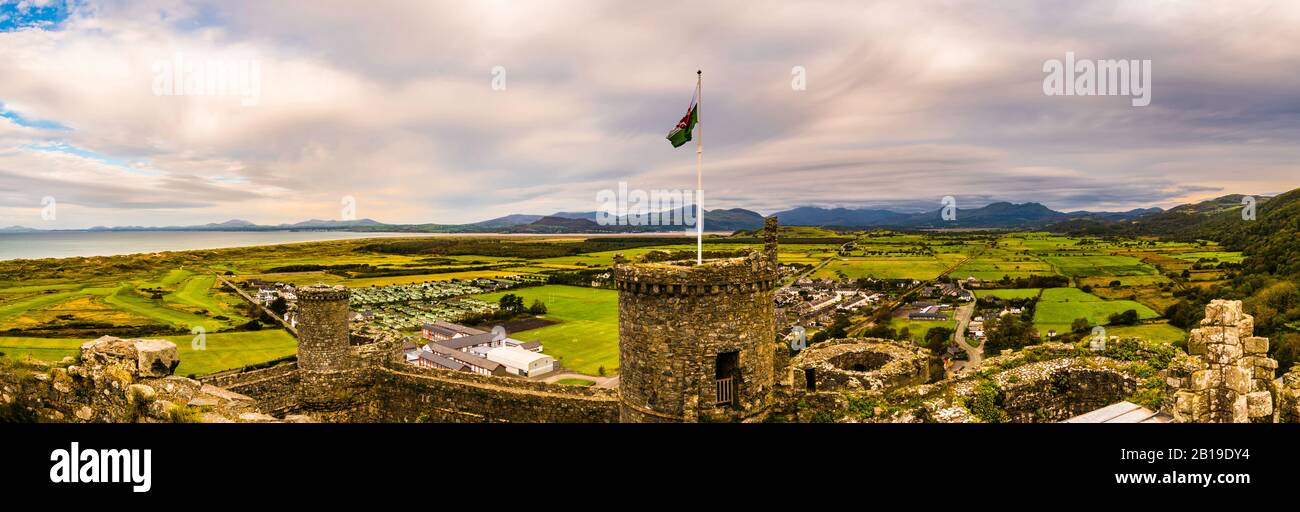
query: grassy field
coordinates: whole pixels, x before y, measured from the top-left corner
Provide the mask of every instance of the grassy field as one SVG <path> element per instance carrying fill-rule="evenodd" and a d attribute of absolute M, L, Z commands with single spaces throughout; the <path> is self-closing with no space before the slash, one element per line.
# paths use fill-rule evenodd
<path fill-rule="evenodd" d="M 518 333 L 511 333 L 511 337 L 526 341 L 538 340 L 544 344 L 544 353 L 559 359 L 565 368 L 591 375 L 598 375 L 599 368 L 603 366 L 609 375 L 616 373 L 619 364 L 617 322 L 617 291 L 559 285 L 548 285 L 471 296 L 486 301 L 497 302 L 501 296 L 509 293 L 522 297 L 526 306 L 537 300 L 546 303 L 548 313 L 542 317 L 559 323 Z"/>
<path fill-rule="evenodd" d="M 206 334 L 206 350 L 193 349 L 194 336 L 189 335 L 150 337 L 170 340 L 176 343 L 181 363 L 175 371 L 176 375 L 204 375 L 224 370 L 242 367 L 296 354 L 296 339 L 284 330 L 253 331 Z M 0 337 L 0 351 L 7 357 L 29 356 L 33 358 L 45 360 L 58 360 L 66 356 L 75 356 L 79 351 L 80 345 L 90 339 L 74 339 L 15 337 Z"/>
<path fill-rule="evenodd" d="M 889 326 L 897 331 L 901 331 L 904 328 L 908 329 L 910 339 L 918 343 L 922 341 L 929 330 L 935 327 L 945 327 L 952 330 L 956 330 L 957 320 L 938 321 L 910 320 L 904 317 L 897 317 L 891 319 Z"/>
<path fill-rule="evenodd" d="M 1133 337 L 1142 338 L 1152 341 L 1167 342 L 1171 343 L 1186 340 L 1187 332 L 1177 327 L 1164 323 L 1152 323 L 1129 326 L 1113 326 L 1105 327 L 1107 336 L 1118 336 L 1122 338 Z"/>
<path fill-rule="evenodd" d="M 1043 256 L 1042 259 L 1053 266 L 1059 273 L 1070 277 L 1151 275 L 1158 273 L 1157 269 L 1134 257 L 1114 255 L 1088 255 L 1084 256 Z"/>
<path fill-rule="evenodd" d="M 1159 316 L 1155 311 L 1137 302 L 1129 300 L 1106 300 L 1074 288 L 1049 288 L 1044 290 L 1034 315 L 1034 324 L 1041 334 L 1053 329 L 1059 332 L 1069 332 L 1071 324 L 1075 318 L 1086 318 L 1094 325 L 1104 325 L 1108 320 L 1109 315 L 1131 309 L 1136 310 L 1140 319 L 1155 318 Z"/>
<path fill-rule="evenodd" d="M 574 378 L 567 378 L 556 381 L 556 384 L 573 386 L 588 387 L 592 386 L 596 384 L 596 382 L 591 380 L 586 379 Z"/>
<path fill-rule="evenodd" d="M 850 279 L 873 277 L 880 279 L 909 279 L 928 280 L 936 278 L 950 266 L 934 256 L 885 256 L 859 257 L 855 256 L 837 259 L 816 272 L 812 277 L 815 279 L 834 278 L 841 272 Z"/>
<path fill-rule="evenodd" d="M 1021 299 L 1034 297 L 1039 295 L 1042 289 L 1036 288 L 1026 288 L 1024 289 L 979 289 L 975 291 L 977 297 L 995 297 L 1003 299 Z"/>

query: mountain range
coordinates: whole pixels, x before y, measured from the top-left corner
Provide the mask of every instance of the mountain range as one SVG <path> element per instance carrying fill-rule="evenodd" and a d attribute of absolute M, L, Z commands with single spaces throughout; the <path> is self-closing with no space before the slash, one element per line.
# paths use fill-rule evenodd
<path fill-rule="evenodd" d="M 1119 212 L 1057 211 L 1035 202 L 1019 203 L 997 202 L 974 208 L 957 208 L 954 220 L 944 220 L 942 208 L 921 212 L 907 212 L 877 208 L 850 209 L 807 206 L 775 212 L 782 225 L 826 227 L 836 229 L 865 228 L 922 229 L 1042 229 L 1079 234 L 1148 234 L 1199 237 L 1231 219 L 1231 213 L 1241 210 L 1243 195 L 1234 194 L 1168 209 L 1142 208 Z M 597 224 L 598 212 L 557 212 L 549 215 L 513 214 L 468 224 L 387 224 L 372 219 L 342 220 L 313 219 L 291 224 L 261 225 L 239 219 L 201 225 L 152 227 L 141 226 L 95 227 L 88 231 L 241 231 L 320 230 L 469 233 L 627 233 L 684 231 L 690 229 L 681 225 L 663 226 L 633 225 L 630 217 L 615 217 L 606 225 Z M 706 210 L 704 227 L 712 233 L 759 229 L 763 224 L 765 216 L 750 210 L 736 208 Z M 0 229 L 0 233 L 20 233 L 38 231 L 28 227 L 12 226 Z M 1270 199 L 1261 195 L 1256 202 L 1262 208 Z M 663 218 L 669 218 L 669 213 L 679 216 L 692 212 L 663 212 Z"/>

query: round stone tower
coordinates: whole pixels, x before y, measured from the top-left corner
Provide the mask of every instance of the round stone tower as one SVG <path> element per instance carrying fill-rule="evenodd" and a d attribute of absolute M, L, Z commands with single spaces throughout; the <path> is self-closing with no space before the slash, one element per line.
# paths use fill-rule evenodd
<path fill-rule="evenodd" d="M 299 288 L 297 292 L 299 321 L 298 352 L 298 368 L 303 371 L 314 372 L 345 370 L 351 368 L 352 360 L 349 345 L 349 302 L 350 292 L 346 287 L 317 284 Z"/>
<path fill-rule="evenodd" d="M 773 389 L 775 322 L 774 290 L 779 284 L 775 253 L 775 222 L 768 222 L 768 248 L 742 258 L 696 262 L 644 264 L 617 264 L 613 273 L 619 296 L 620 378 L 621 422 L 742 421 L 761 418 L 769 406 Z"/>

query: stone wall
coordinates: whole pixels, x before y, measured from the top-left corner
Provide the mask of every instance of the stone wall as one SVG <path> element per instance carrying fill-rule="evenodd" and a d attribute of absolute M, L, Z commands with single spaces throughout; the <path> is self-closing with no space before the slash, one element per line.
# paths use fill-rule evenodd
<path fill-rule="evenodd" d="M 408 422 L 521 422 L 544 423 L 613 423 L 619 420 L 619 404 L 615 390 L 541 383 L 514 378 L 489 376 L 439 369 L 421 368 L 395 360 L 378 375 L 376 384 L 379 391 L 375 401 L 354 411 L 351 421 Z"/>
<path fill-rule="evenodd" d="M 0 370 L 0 414 L 5 420 L 47 422 L 106 422 L 123 423 L 146 422 L 265 422 L 277 420 L 259 410 L 252 398 L 191 379 L 171 375 L 179 361 L 175 344 L 165 340 L 135 340 L 105 336 L 82 345 L 79 359 L 69 358 L 54 364 L 36 362 Z"/>
<path fill-rule="evenodd" d="M 1066 358 L 1026 365 L 997 375 L 993 380 L 1003 394 L 1002 408 L 1011 422 L 1051 422 L 1062 421 L 1124 400 L 1138 389 L 1138 378 L 1117 368 L 1101 364 L 1087 364 L 1086 359 Z"/>
<path fill-rule="evenodd" d="M 1168 381 L 1170 396 L 1166 407 L 1178 422 L 1244 423 L 1249 422 L 1273 422 L 1278 389 L 1274 380 L 1278 362 L 1268 357 L 1268 338 L 1253 336 L 1253 317 L 1242 312 L 1241 301 L 1213 300 L 1206 308 L 1206 318 L 1189 334 L 1188 355 L 1171 365 Z"/>
<path fill-rule="evenodd" d="M 224 373 L 218 376 L 199 378 L 202 382 L 251 397 L 257 401 L 259 408 L 269 414 L 282 415 L 298 410 L 298 393 L 302 384 L 296 363 L 285 363 L 272 367 L 240 372 Z"/>
<path fill-rule="evenodd" d="M 886 389 L 904 386 L 923 384 L 929 380 L 929 350 L 894 341 L 878 339 L 840 339 L 819 343 L 804 350 L 792 359 L 782 376 L 780 384 L 799 390 L 832 391 L 841 389 L 854 391 Z M 807 380 L 811 375 L 813 382 Z"/>
<path fill-rule="evenodd" d="M 1279 389 L 1277 411 L 1278 422 L 1289 423 L 1300 423 L 1300 364 L 1282 377 L 1282 384 Z"/>
<path fill-rule="evenodd" d="M 770 403 L 773 385 L 775 324 L 774 289 L 779 283 L 775 262 L 758 252 L 744 258 L 710 261 L 700 264 L 670 264 L 616 265 L 614 275 L 619 297 L 620 390 L 624 422 L 741 421 L 763 414 Z M 718 376 L 715 372 L 719 354 L 737 352 L 736 371 L 733 375 L 735 402 L 722 406 L 717 405 Z"/>

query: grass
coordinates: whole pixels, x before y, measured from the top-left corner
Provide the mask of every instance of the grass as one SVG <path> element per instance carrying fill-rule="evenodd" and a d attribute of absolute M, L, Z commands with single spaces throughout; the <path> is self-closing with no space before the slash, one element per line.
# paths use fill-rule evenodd
<path fill-rule="evenodd" d="M 152 319 L 163 324 L 182 327 L 188 330 L 196 326 L 200 326 L 209 331 L 216 331 L 223 327 L 223 322 L 202 315 L 178 310 L 167 307 L 163 300 L 147 298 L 139 294 L 131 283 L 123 283 L 105 298 L 106 302 L 122 310 Z"/>
<path fill-rule="evenodd" d="M 485 301 L 496 302 L 504 295 L 509 293 L 523 298 L 525 305 L 531 305 L 534 300 L 540 300 L 546 304 L 549 313 L 541 317 L 558 323 L 553 325 L 512 334 L 511 337 L 526 341 L 536 340 L 544 343 L 543 352 L 561 361 L 564 368 L 590 375 L 597 375 L 602 366 L 610 376 L 615 373 L 619 364 L 618 337 L 617 292 L 610 290 L 559 285 L 546 285 L 471 296 Z"/>
<path fill-rule="evenodd" d="M 1083 256 L 1044 256 L 1042 259 L 1053 266 L 1060 274 L 1071 277 L 1149 275 L 1159 274 L 1157 269 L 1134 257 L 1114 255 L 1085 255 Z"/>
<path fill-rule="evenodd" d="M 1107 324 L 1109 315 L 1131 309 L 1136 310 L 1140 319 L 1158 318 L 1158 314 L 1150 308 L 1137 302 L 1129 300 L 1106 300 L 1075 288 L 1045 288 L 1035 311 L 1034 322 L 1039 331 L 1043 333 L 1053 329 L 1061 333 L 1068 332 L 1074 319 L 1087 318 L 1094 326 Z"/>
<path fill-rule="evenodd" d="M 880 256 L 862 257 L 857 256 L 841 258 L 831 262 L 811 276 L 815 279 L 831 278 L 835 279 L 839 272 L 843 272 L 850 280 L 865 277 L 874 277 L 880 279 L 910 279 L 929 280 L 937 277 L 948 268 L 947 264 L 937 258 L 929 256 Z"/>
<path fill-rule="evenodd" d="M 1039 295 L 1042 289 L 1036 288 L 1026 288 L 1024 289 L 977 289 L 975 292 L 977 297 L 995 297 L 1003 299 L 1021 299 L 1034 297 Z"/>
<path fill-rule="evenodd" d="M 558 384 L 563 385 L 587 387 L 593 386 L 597 383 L 591 380 L 576 378 L 564 378 L 555 382 Z"/>
<path fill-rule="evenodd" d="M 204 375 L 224 370 L 243 367 L 296 354 L 296 339 L 284 330 L 253 331 L 206 334 L 206 350 L 197 350 L 193 347 L 194 335 L 150 337 L 170 340 L 176 343 L 181 363 L 175 371 L 176 375 Z M 18 358 L 26 355 L 36 359 L 53 361 L 78 354 L 80 345 L 90 339 L 16 337 L 0 337 L 0 351 L 7 357 Z"/>
<path fill-rule="evenodd" d="M 1205 251 L 1203 252 L 1191 252 L 1173 255 L 1175 258 L 1187 260 L 1195 262 L 1203 258 L 1211 260 L 1216 260 L 1220 262 L 1235 263 L 1241 263 L 1245 257 L 1241 252 L 1215 251 Z"/>
<path fill-rule="evenodd" d="M 1177 327 L 1162 322 L 1162 323 L 1141 324 L 1132 326 L 1113 326 L 1105 327 L 1107 336 L 1118 336 L 1122 338 L 1134 337 L 1146 339 L 1152 341 L 1171 343 L 1186 340 L 1187 332 Z"/>
<path fill-rule="evenodd" d="M 957 320 L 939 321 L 910 320 L 902 317 L 891 319 L 889 326 L 897 331 L 901 331 L 904 327 L 909 330 L 909 336 L 911 340 L 918 343 L 923 341 L 926 334 L 934 327 L 944 327 L 955 331 L 957 324 Z M 954 313 L 950 311 L 948 313 L 950 316 Z"/>

